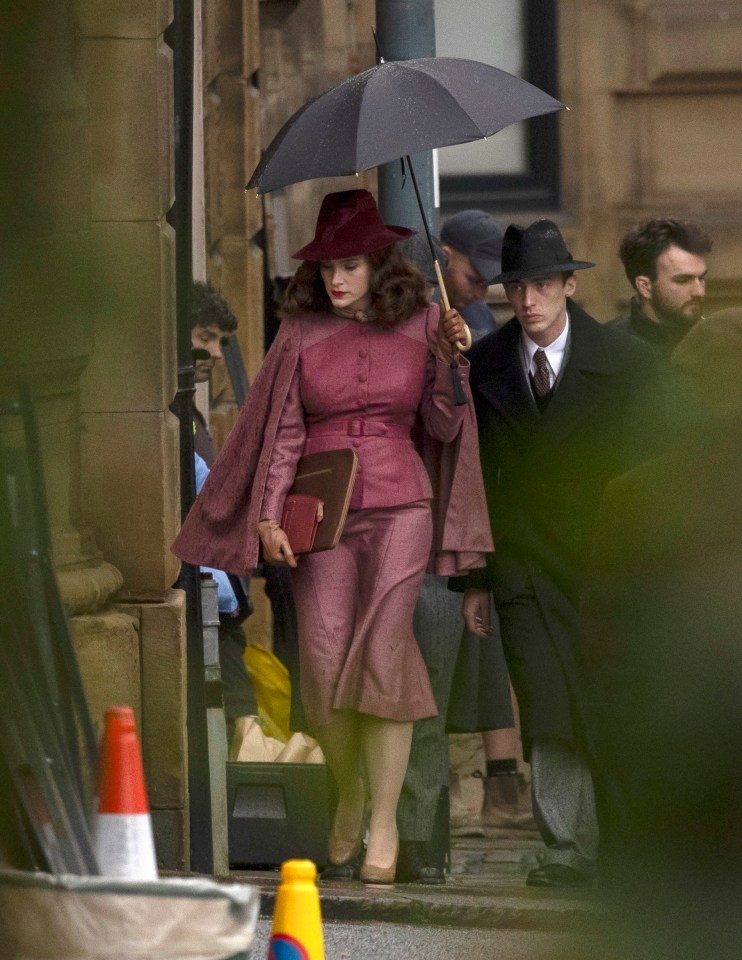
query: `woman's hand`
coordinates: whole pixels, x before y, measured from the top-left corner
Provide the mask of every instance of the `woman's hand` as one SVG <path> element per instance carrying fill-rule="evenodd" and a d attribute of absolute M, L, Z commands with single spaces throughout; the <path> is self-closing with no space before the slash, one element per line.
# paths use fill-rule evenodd
<path fill-rule="evenodd" d="M 470 632 L 481 637 L 489 636 L 492 632 L 492 627 L 490 619 L 491 599 L 489 591 L 478 589 L 465 589 L 462 607 L 462 615 Z"/>
<path fill-rule="evenodd" d="M 264 560 L 274 565 L 281 566 L 297 567 L 297 560 L 290 546 L 288 538 L 285 532 L 276 521 L 267 519 L 258 522 L 258 531 L 263 547 Z"/>
<path fill-rule="evenodd" d="M 457 359 L 459 355 L 459 344 L 470 342 L 470 335 L 467 325 L 456 309 L 452 308 L 441 314 L 438 330 L 438 352 L 441 359 L 447 362 Z"/>

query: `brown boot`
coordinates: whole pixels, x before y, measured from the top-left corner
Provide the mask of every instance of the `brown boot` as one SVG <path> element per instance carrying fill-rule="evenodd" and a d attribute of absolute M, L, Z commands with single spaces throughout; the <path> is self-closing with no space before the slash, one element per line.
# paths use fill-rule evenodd
<path fill-rule="evenodd" d="M 488 777 L 484 779 L 485 794 L 482 815 L 482 822 L 485 827 L 507 829 L 536 829 L 532 813 L 530 786 L 521 773 Z"/>
<path fill-rule="evenodd" d="M 483 791 L 482 786 L 483 780 L 482 776 L 461 776 L 457 774 L 451 774 L 450 787 L 450 836 L 455 837 L 484 837 L 484 832 L 481 817 Z"/>

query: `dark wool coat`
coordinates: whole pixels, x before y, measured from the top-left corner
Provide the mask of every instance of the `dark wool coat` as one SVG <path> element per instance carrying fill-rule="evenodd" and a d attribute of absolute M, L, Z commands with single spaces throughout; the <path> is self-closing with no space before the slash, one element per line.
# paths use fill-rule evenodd
<path fill-rule="evenodd" d="M 595 754 L 604 866 L 635 888 L 638 879 L 655 895 L 649 884 L 676 880 L 676 865 L 681 862 L 692 872 L 710 863 L 718 884 L 725 861 L 737 885 L 742 827 L 738 767 L 733 758 L 742 755 L 742 519 L 739 493 L 742 482 L 742 417 L 733 422 L 704 422 L 700 435 L 682 439 L 672 451 L 610 482 L 596 521 L 591 559 L 583 591 L 581 618 L 588 676 L 587 695 Z M 692 896 L 698 889 L 683 878 L 685 888 Z"/>
<path fill-rule="evenodd" d="M 470 355 L 472 367 L 470 381 L 478 421 L 483 472 L 496 552 L 488 558 L 487 574 L 475 570 L 467 579 L 469 586 L 492 586 L 498 607 L 517 605 L 518 637 L 502 635 L 514 688 L 518 696 L 526 755 L 533 737 L 560 737 L 587 746 L 585 735 L 582 668 L 578 634 L 577 608 L 591 530 L 603 490 L 610 480 L 645 458 L 653 449 L 652 411 L 647 409 L 648 386 L 653 377 L 653 360 L 647 348 L 635 339 L 601 325 L 569 300 L 570 338 L 560 376 L 548 407 L 539 413 L 523 368 L 520 350 L 521 327 L 514 317 L 500 330 L 476 343 Z"/>

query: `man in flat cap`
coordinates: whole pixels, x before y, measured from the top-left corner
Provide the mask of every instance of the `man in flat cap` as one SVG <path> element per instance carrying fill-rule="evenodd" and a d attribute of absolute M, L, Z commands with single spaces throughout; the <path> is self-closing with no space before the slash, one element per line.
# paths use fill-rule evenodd
<path fill-rule="evenodd" d="M 465 578 L 464 616 L 470 629 L 482 636 L 489 633 L 490 590 L 494 595 L 511 680 L 518 699 L 525 758 L 531 762 L 534 817 L 546 846 L 528 877 L 528 885 L 558 887 L 588 884 L 595 875 L 598 834 L 591 769 L 590 732 L 585 722 L 577 601 L 583 579 L 591 527 L 605 484 L 651 452 L 651 420 L 641 401 L 654 370 L 650 350 L 634 338 L 596 322 L 571 299 L 576 289 L 575 272 L 594 265 L 573 259 L 556 224 L 542 219 L 527 227 L 509 225 L 504 237 L 501 272 L 493 281 L 502 283 L 515 316 L 497 331 L 476 342 L 470 354 L 471 384 L 478 418 L 482 464 L 496 550 L 485 569 Z"/>
<path fill-rule="evenodd" d="M 451 305 L 458 309 L 470 328 L 474 340 L 494 330 L 496 326 L 494 315 L 485 301 L 487 290 L 494 276 L 500 272 L 500 259 L 505 225 L 485 211 L 477 209 L 467 209 L 458 212 L 446 220 L 441 231 L 441 244 L 447 259 L 444 280 Z"/>

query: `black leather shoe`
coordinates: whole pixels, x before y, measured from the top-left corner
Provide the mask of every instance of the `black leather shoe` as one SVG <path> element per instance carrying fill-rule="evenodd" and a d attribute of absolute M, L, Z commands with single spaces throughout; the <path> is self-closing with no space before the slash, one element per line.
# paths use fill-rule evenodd
<path fill-rule="evenodd" d="M 395 878 L 395 883 L 416 883 L 428 885 L 439 885 L 445 883 L 445 875 L 443 869 L 430 863 L 427 856 L 427 846 L 426 842 L 400 841 L 399 854 Z"/>
<path fill-rule="evenodd" d="M 360 856 L 356 856 L 353 860 L 343 864 L 328 864 L 319 876 L 319 881 L 343 881 L 348 882 L 360 879 Z"/>
<path fill-rule="evenodd" d="M 545 864 L 530 871 L 526 880 L 526 885 L 544 887 L 559 888 L 585 886 L 591 884 L 591 878 L 576 869 L 562 864 L 552 863 Z"/>

